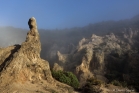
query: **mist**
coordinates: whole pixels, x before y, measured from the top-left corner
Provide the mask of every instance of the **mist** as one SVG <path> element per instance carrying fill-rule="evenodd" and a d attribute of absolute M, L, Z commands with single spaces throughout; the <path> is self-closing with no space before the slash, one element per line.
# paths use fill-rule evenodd
<path fill-rule="evenodd" d="M 90 62 L 94 62 L 89 64 L 89 69 L 91 73 L 88 74 L 93 74 L 94 69 L 99 71 L 99 65 L 93 65 L 91 64 L 96 64 L 97 61 L 98 62 L 104 63 L 104 65 L 107 69 L 105 70 L 107 71 L 105 75 L 103 74 L 101 76 L 105 77 L 106 78 L 111 82 L 116 79 L 120 81 L 119 82 L 124 82 L 119 80 L 119 76 L 130 85 L 131 83 L 122 76 L 129 71 L 128 75 L 130 76 L 132 80 L 136 80 L 136 78 L 138 82 L 138 66 L 139 66 L 138 62 L 138 57 L 134 56 L 135 55 L 139 55 L 138 49 L 139 43 L 139 15 L 137 15 L 129 19 L 123 19 L 118 21 L 112 20 L 99 22 L 95 23 L 91 23 L 87 25 L 81 27 L 77 27 L 62 29 L 53 29 L 48 30 L 44 29 L 39 29 L 38 27 L 38 31 L 40 35 L 41 47 L 41 58 L 42 58 L 48 61 L 51 69 L 55 68 L 54 67 L 56 63 L 66 71 L 70 71 L 74 73 L 75 73 L 77 67 L 81 66 L 81 64 L 87 64 L 88 66 L 88 59 L 90 59 Z M 0 48 L 11 46 L 15 45 L 20 44 L 26 40 L 26 36 L 29 29 L 25 29 L 12 27 L 0 27 Z M 133 81 L 133 82 L 132 86 L 136 87 L 136 82 Z M 131 73 L 130 69 L 131 68 L 136 69 Z M 82 66 L 85 71 L 87 66 Z M 110 77 L 111 75 L 112 74 L 116 75 L 114 77 Z M 103 43 L 102 41 L 98 38 L 104 39 Z M 96 74 L 100 75 L 100 74 L 101 73 L 95 73 L 96 77 L 97 76 Z M 104 69 L 102 69 L 102 71 L 104 74 Z M 84 81 L 80 81 L 81 83 L 86 80 L 82 80 Z M 98 45 L 96 45 L 97 43 L 98 41 Z M 91 44 L 91 48 L 87 48 L 90 47 Z M 86 78 L 86 74 L 84 77 Z M 97 60 L 94 59 L 99 59 Z M 82 73 L 81 76 L 82 78 Z"/>
<path fill-rule="evenodd" d="M 116 34 L 120 33 L 121 32 L 126 28 L 138 29 L 139 21 L 139 15 L 137 15 L 130 19 L 125 19 L 118 21 L 104 21 L 96 23 L 93 24 L 93 23 L 90 24 L 82 27 L 78 27 L 63 29 L 55 29 L 51 30 L 39 29 L 38 30 L 40 34 L 40 37 L 42 46 L 41 57 L 45 58 L 43 59 L 51 60 L 51 59 L 55 54 L 56 56 L 56 52 L 59 51 L 62 53 L 70 53 L 70 49 L 69 49 L 71 45 L 74 47 L 76 47 L 81 39 L 83 38 L 87 38 L 91 37 L 92 34 L 95 34 L 101 36 L 105 35 L 112 32 Z M 20 44 L 25 41 L 27 32 L 30 29 L 25 29 L 10 27 L 0 27 L 0 47 L 7 47 L 16 44 Z"/>
<path fill-rule="evenodd" d="M 0 47 L 6 47 L 16 44 L 20 44 L 24 41 L 25 41 L 26 36 L 27 32 L 26 30 L 20 28 L 8 27 L 0 27 Z"/>

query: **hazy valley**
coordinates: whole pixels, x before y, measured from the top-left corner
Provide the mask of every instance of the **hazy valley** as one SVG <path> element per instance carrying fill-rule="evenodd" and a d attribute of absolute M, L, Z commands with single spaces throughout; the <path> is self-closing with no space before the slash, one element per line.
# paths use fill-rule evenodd
<path fill-rule="evenodd" d="M 37 93 L 69 93 L 73 92 L 93 93 L 89 91 L 92 91 L 98 93 L 109 93 L 107 92 L 113 93 L 112 89 L 119 89 L 123 90 L 127 89 L 130 90 L 139 91 L 139 55 L 139 15 L 138 15 L 130 19 L 128 19 L 117 21 L 105 21 L 93 24 L 88 25 L 83 27 L 79 27 L 60 29 L 48 30 L 40 29 L 36 27 L 36 20 L 28 24 L 31 25 L 29 32 L 25 29 L 16 28 L 12 27 L 0 27 L 1 34 L 0 35 L 0 78 L 1 78 L 0 82 L 1 86 L 0 90 L 4 93 Z M 79 87 L 75 89 L 65 84 L 58 81 L 52 77 L 52 71 L 69 71 L 73 73 L 77 77 L 79 81 Z M 92 85 L 87 86 L 88 82 L 91 78 L 95 79 Z M 101 84 L 98 84 L 98 81 L 101 82 Z M 95 90 L 89 90 L 90 88 Z M 30 86 L 30 88 L 27 87 Z"/>

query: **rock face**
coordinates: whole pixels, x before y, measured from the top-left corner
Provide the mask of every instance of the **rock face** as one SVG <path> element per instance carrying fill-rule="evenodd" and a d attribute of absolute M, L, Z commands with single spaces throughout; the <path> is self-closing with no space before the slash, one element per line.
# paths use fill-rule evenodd
<path fill-rule="evenodd" d="M 136 38 L 139 36 L 139 35 L 138 31 L 132 31 L 132 29 L 128 29 L 130 30 L 128 31 L 119 35 L 117 35 L 113 33 L 108 34 L 104 36 L 98 36 L 94 34 L 89 38 L 88 39 L 84 38 L 81 41 L 80 39 L 78 46 L 73 50 L 75 51 L 69 54 L 63 54 L 59 52 L 57 55 L 58 59 L 54 62 L 56 62 L 61 66 L 63 67 L 63 70 L 67 70 L 71 71 L 75 73 L 79 80 L 81 85 L 83 85 L 86 80 L 87 79 L 91 77 L 95 77 L 100 80 L 106 82 L 110 80 L 109 76 L 115 74 L 116 76 L 111 78 L 116 79 L 116 78 L 119 74 L 121 78 L 119 79 L 118 77 L 118 80 L 122 80 L 123 79 L 122 76 L 124 72 L 125 68 L 127 71 L 127 67 L 128 61 L 124 61 L 128 59 L 129 58 L 125 55 L 128 53 L 135 54 L 137 50 L 135 48 L 139 43 Z M 61 59 L 61 64 L 60 61 L 60 57 Z M 69 56 L 64 56 L 67 55 Z"/>
<path fill-rule="evenodd" d="M 21 92 L 26 93 L 45 92 L 48 93 L 53 91 L 54 92 L 68 92 L 68 88 L 72 90 L 72 88 L 68 86 L 58 82 L 52 78 L 51 72 L 50 69 L 49 64 L 47 61 L 40 58 L 41 46 L 39 34 L 37 28 L 37 26 L 36 19 L 33 17 L 29 19 L 28 23 L 30 30 L 27 35 L 25 42 L 24 42 L 20 45 L 16 45 L 12 46 L 2 49 L 0 49 L 0 91 L 3 91 L 3 93 L 23 93 Z M 28 87 L 29 86 L 31 87 Z"/>
<path fill-rule="evenodd" d="M 42 79 L 42 78 L 46 79 L 46 76 L 51 76 L 50 70 L 49 69 L 49 65 L 47 61 L 41 59 L 40 56 L 41 46 L 39 36 L 39 34 L 36 27 L 36 22 L 35 18 L 31 18 L 28 23 L 29 23 L 30 31 L 28 33 L 26 40 L 26 42 L 22 43 L 21 47 L 20 45 L 15 47 L 15 50 L 11 50 L 16 52 L 11 53 L 12 56 L 9 56 L 9 60 L 8 60 L 1 65 L 2 72 L 1 73 L 1 81 L 3 84 L 3 81 L 10 82 L 14 80 L 17 81 L 25 82 L 23 81 L 31 80 L 32 82 L 38 80 Z M 2 80 L 4 79 L 8 79 L 4 77 L 10 77 L 10 79 L 6 80 Z"/>

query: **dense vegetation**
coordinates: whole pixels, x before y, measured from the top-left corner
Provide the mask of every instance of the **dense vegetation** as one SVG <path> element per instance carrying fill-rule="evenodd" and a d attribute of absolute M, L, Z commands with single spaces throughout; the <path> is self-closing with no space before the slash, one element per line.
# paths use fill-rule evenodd
<path fill-rule="evenodd" d="M 72 72 L 60 71 L 52 71 L 52 76 L 57 80 L 61 82 L 69 85 L 73 87 L 74 88 L 78 88 L 79 86 L 79 82 L 77 78 Z"/>

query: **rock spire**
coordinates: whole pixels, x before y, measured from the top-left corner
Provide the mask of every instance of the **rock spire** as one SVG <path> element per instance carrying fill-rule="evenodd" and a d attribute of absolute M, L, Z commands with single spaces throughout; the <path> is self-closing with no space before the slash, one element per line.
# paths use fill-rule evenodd
<path fill-rule="evenodd" d="M 51 90 L 56 91 L 62 93 L 64 90 L 64 93 L 67 93 L 69 86 L 62 84 L 53 79 L 51 73 L 48 61 L 44 60 L 40 58 L 41 46 L 39 34 L 37 28 L 37 26 L 36 19 L 33 17 L 29 19 L 28 23 L 30 30 L 27 34 L 26 40 L 20 45 L 16 45 L 1 49 L 0 50 L 0 91 L 3 91 L 3 93 L 26 93 L 34 93 L 40 89 L 42 93 L 43 92 L 50 93 L 46 90 Z M 68 88 L 66 89 L 62 88 L 64 87 Z M 46 87 L 48 88 L 46 89 L 43 88 Z M 36 85 L 31 85 L 34 84 Z"/>

